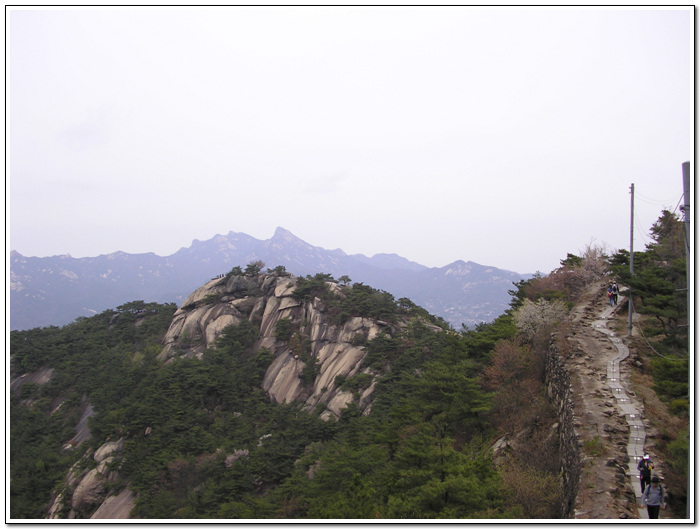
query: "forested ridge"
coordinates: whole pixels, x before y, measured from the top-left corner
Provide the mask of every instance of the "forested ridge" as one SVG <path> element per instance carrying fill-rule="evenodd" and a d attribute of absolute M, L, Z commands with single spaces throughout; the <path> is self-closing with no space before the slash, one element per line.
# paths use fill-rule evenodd
<path fill-rule="evenodd" d="M 322 409 L 304 410 L 299 403 L 273 404 L 260 384 L 272 360 L 270 350 L 254 348 L 259 331 L 253 320 L 230 326 L 201 358 L 175 358 L 165 363 L 157 359 L 176 306 L 135 301 L 64 326 L 10 333 L 11 375 L 14 390 L 10 394 L 10 518 L 45 518 L 57 493 L 68 499 L 77 484 L 66 477 L 70 468 L 74 477 L 98 464 L 87 454 L 108 442 L 124 439 L 123 448 L 107 468 L 111 472 L 94 501 L 72 506 L 66 501 L 56 517 L 90 518 L 102 499 L 128 487 L 137 497 L 132 518 L 163 519 L 538 519 L 561 517 L 561 493 L 556 412 L 545 398 L 544 367 L 552 335 L 586 285 L 609 275 L 631 286 L 637 294 L 637 311 L 649 314 L 647 333 L 667 359 L 646 364 L 671 411 L 687 418 L 687 333 L 687 316 L 675 288 L 685 279 L 685 258 L 675 245 L 680 222 L 666 211 L 652 230 L 655 243 L 634 257 L 640 272 L 626 277 L 624 250 L 609 256 L 597 248 L 588 248 L 580 255 L 569 254 L 556 271 L 514 285 L 511 308 L 492 323 L 457 331 L 411 302 L 344 278 L 336 280 L 325 273 L 298 279 L 295 295 L 300 300 L 318 299 L 331 322 L 359 315 L 401 325 L 399 333 L 380 335 L 362 344 L 367 353 L 365 361 L 377 374 L 370 412 L 364 414 L 353 401 L 337 420 L 321 420 Z M 679 473 L 687 466 L 687 432 L 669 432 L 668 449 L 675 454 Z M 69 444 L 87 402 L 94 408 L 88 440 L 74 447 Z M 334 381 L 358 394 L 372 381 L 365 374 Z M 22 378 L 42 368 L 54 369 L 49 383 L 22 383 Z M 302 352 L 304 336 L 280 323 L 276 338 L 297 341 Z M 230 275 L 262 274 L 259 263 L 230 271 Z M 495 454 L 493 444 L 508 434 L 509 450 Z M 300 377 L 315 377 L 312 360 Z M 344 296 L 337 296 L 327 284 L 336 283 Z"/>

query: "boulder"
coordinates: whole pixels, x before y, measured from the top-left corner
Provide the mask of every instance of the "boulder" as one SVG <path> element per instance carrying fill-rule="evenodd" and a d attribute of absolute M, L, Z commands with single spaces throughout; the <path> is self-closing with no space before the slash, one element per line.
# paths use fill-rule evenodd
<path fill-rule="evenodd" d="M 98 463 L 97 467 L 90 470 L 81 476 L 80 480 L 73 493 L 71 500 L 71 507 L 73 511 L 79 511 L 84 510 L 87 506 L 101 503 L 104 495 L 104 485 L 106 481 L 115 481 L 118 477 L 117 471 L 108 472 L 108 467 L 114 460 L 114 455 L 123 448 L 124 443 L 124 439 L 122 438 L 117 441 L 109 442 L 104 444 L 95 451 L 92 457 Z M 69 483 L 78 481 L 75 476 L 70 480 L 70 475 L 75 473 L 75 464 L 69 475 Z M 89 457 L 90 451 L 85 456 Z"/>
<path fill-rule="evenodd" d="M 117 441 L 113 442 L 108 442 L 103 445 L 94 452 L 93 459 L 98 462 L 101 462 L 114 453 L 122 449 L 124 444 L 124 439 L 122 438 Z"/>
<path fill-rule="evenodd" d="M 102 500 L 102 494 L 104 490 L 103 485 L 104 481 L 101 474 L 97 468 L 89 471 L 82 479 L 76 488 L 72 496 L 71 503 L 71 508 L 75 511 L 80 511 L 89 505 L 99 504 Z"/>
<path fill-rule="evenodd" d="M 49 509 L 47 519 L 56 519 L 59 517 L 60 513 L 63 508 L 63 495 L 59 493 L 54 500 L 51 505 Z"/>

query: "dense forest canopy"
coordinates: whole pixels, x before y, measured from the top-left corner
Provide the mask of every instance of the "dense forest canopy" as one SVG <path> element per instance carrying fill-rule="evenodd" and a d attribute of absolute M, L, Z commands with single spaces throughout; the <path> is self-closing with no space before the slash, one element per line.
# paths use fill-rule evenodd
<path fill-rule="evenodd" d="M 13 381 L 45 367 L 55 370 L 48 384 L 22 383 L 10 395 L 10 514 L 13 519 L 43 518 L 55 493 L 69 492 L 65 479 L 68 469 L 80 470 L 96 463 L 82 455 L 110 440 L 126 439 L 120 459 L 113 464 L 120 478 L 108 483 L 105 496 L 129 487 L 138 497 L 133 517 L 192 519 L 429 519 L 558 518 L 561 504 L 558 437 L 550 434 L 556 417 L 544 390 L 544 361 L 552 333 L 587 285 L 611 273 L 632 289 L 639 312 L 650 315 L 644 330 L 664 356 L 650 364 L 659 388 L 677 414 L 687 413 L 687 315 L 679 288 L 685 281 L 685 259 L 679 246 L 678 219 L 666 211 L 652 229 L 653 244 L 635 255 L 635 275 L 625 273 L 630 254 L 604 255 L 599 248 L 587 248 L 580 256 L 569 254 L 556 271 L 514 285 L 512 307 L 492 323 L 457 331 L 412 303 L 344 277 L 337 281 L 325 274 L 299 278 L 294 296 L 300 301 L 322 299 L 332 322 L 339 324 L 356 315 L 405 324 L 397 335 L 382 334 L 363 344 L 367 354 L 365 362 L 378 374 L 370 413 L 363 413 L 353 401 L 337 421 L 320 419 L 321 409 L 303 411 L 298 403 L 274 404 L 260 386 L 272 358 L 270 351 L 254 347 L 259 331 L 249 320 L 228 328 L 200 360 L 182 358 L 163 363 L 156 358 L 176 307 L 136 301 L 65 326 L 11 332 L 11 368 Z M 67 447 L 88 401 L 95 411 L 89 422 L 92 437 L 76 448 Z M 495 462 L 491 446 L 500 436 L 517 431 L 527 432 L 505 459 Z M 334 381 L 357 394 L 371 382 L 367 374 Z M 682 435 L 669 441 L 680 468 L 687 460 L 687 446 Z M 288 321 L 280 320 L 275 331 L 277 339 L 302 339 Z M 229 274 L 262 274 L 262 263 L 252 263 L 244 270 L 238 267 Z M 81 508 L 77 515 L 88 519 L 95 506 Z M 345 295 L 336 296 L 327 283 L 335 282 Z M 282 266 L 267 273 L 284 274 Z M 68 504 L 58 516 L 67 516 Z"/>

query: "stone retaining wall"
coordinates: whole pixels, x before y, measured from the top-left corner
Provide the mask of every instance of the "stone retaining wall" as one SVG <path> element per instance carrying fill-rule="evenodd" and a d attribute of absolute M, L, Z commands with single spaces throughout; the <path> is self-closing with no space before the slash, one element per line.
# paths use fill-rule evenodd
<path fill-rule="evenodd" d="M 579 438 L 574 426 L 574 407 L 571 380 L 570 376 L 562 361 L 554 339 L 551 342 L 547 357 L 546 374 L 547 395 L 550 402 L 556 407 L 558 415 L 561 465 L 560 475 L 563 495 L 560 513 L 560 518 L 573 518 L 579 487 L 581 472 L 581 460 Z"/>

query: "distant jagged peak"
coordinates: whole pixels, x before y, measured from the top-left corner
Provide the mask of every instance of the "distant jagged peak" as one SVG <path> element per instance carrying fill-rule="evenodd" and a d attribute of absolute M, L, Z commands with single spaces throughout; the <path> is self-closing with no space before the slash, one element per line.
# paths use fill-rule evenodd
<path fill-rule="evenodd" d="M 216 245 L 219 250 L 224 250 L 228 249 L 235 250 L 236 248 L 234 243 L 238 238 L 238 234 L 232 233 L 234 232 L 230 232 L 226 235 L 217 234 L 211 239 L 212 243 Z"/>
<path fill-rule="evenodd" d="M 471 261 L 458 260 L 442 268 L 446 269 L 453 268 L 470 269 L 468 270 L 479 269 L 483 270 L 492 269 L 498 269 L 498 268 L 491 266 L 484 265 Z"/>
<path fill-rule="evenodd" d="M 477 267 L 482 266 L 470 261 L 457 260 L 441 268 L 447 272 L 459 270 L 467 273 Z"/>
<path fill-rule="evenodd" d="M 69 253 L 63 254 L 57 254 L 49 256 L 41 257 L 35 255 L 31 256 L 24 255 L 19 252 L 15 250 L 11 250 L 10 255 L 11 260 L 18 261 L 18 260 L 35 259 L 74 259 Z"/>
<path fill-rule="evenodd" d="M 394 253 L 378 253 L 371 257 L 368 257 L 362 254 L 354 254 L 351 257 L 359 261 L 379 268 L 388 270 L 395 269 L 403 269 L 417 272 L 427 269 L 427 267 L 418 263 L 409 260 Z"/>
<path fill-rule="evenodd" d="M 480 267 L 484 266 L 472 261 L 457 260 L 445 266 L 444 268 L 455 267 L 462 267 L 471 268 Z"/>
<path fill-rule="evenodd" d="M 201 247 L 213 246 L 221 249 L 226 248 L 235 248 L 235 243 L 252 241 L 261 242 L 257 239 L 245 233 L 230 231 L 226 235 L 218 234 L 215 235 L 209 239 L 203 240 L 195 238 L 189 247 L 182 247 L 177 253 L 198 251 Z"/>
<path fill-rule="evenodd" d="M 214 237 L 220 237 L 226 239 L 234 239 L 238 240 L 239 239 L 251 240 L 260 241 L 256 238 L 243 232 L 237 232 L 230 230 L 227 234 L 223 235 L 218 234 Z"/>
<path fill-rule="evenodd" d="M 504 278 L 529 277 L 526 275 L 522 275 L 512 271 L 502 269 L 492 266 L 483 265 L 472 261 L 466 261 L 458 260 L 440 269 L 446 276 L 464 276 L 472 274 L 482 277 L 489 276 L 499 280 Z"/>
<path fill-rule="evenodd" d="M 301 239 L 282 227 L 277 227 L 273 236 L 268 242 L 274 246 L 279 247 L 293 247 L 326 251 L 324 248 L 314 246 Z"/>
<path fill-rule="evenodd" d="M 277 242 L 283 241 L 286 242 L 300 243 L 307 244 L 289 231 L 282 227 L 278 226 L 275 230 L 274 234 L 271 240 Z"/>

